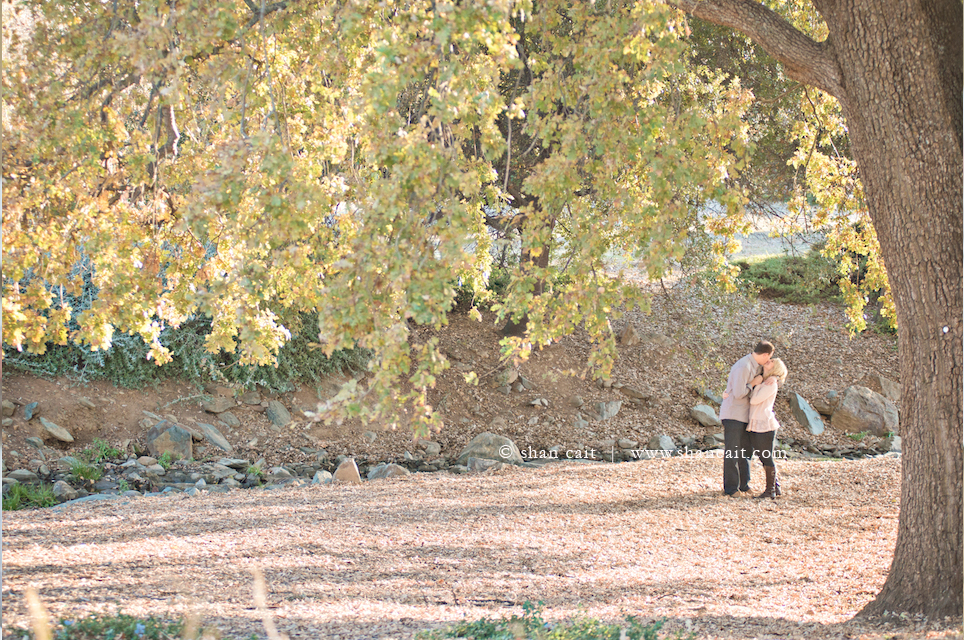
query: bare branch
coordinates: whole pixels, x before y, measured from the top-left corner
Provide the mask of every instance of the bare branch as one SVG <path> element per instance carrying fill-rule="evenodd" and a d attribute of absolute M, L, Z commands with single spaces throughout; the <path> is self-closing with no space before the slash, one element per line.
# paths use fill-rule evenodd
<path fill-rule="evenodd" d="M 818 43 L 791 25 L 778 14 L 759 3 L 751 0 L 669 0 L 670 4 L 698 18 L 739 31 L 761 46 L 771 55 L 784 65 L 788 76 L 797 81 L 817 87 L 844 102 L 846 97 L 840 69 L 830 40 Z"/>

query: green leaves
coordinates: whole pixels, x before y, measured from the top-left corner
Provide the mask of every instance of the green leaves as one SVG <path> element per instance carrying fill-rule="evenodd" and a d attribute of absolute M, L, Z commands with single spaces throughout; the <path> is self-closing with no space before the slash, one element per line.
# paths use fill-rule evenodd
<path fill-rule="evenodd" d="M 447 361 L 434 344 L 413 341 L 412 325 L 444 326 L 459 280 L 482 292 L 492 270 L 493 222 L 520 236 L 524 263 L 513 268 L 499 318 L 529 318 L 529 336 L 506 342 L 506 357 L 524 357 L 527 351 L 584 325 L 598 345 L 589 362 L 605 372 L 616 353 L 609 321 L 626 305 L 645 304 L 639 293 L 604 275 L 604 255 L 632 254 L 638 266 L 657 278 L 682 256 L 682 241 L 704 225 L 694 211 L 709 198 L 722 203 L 728 212 L 713 223 L 720 232 L 733 232 L 743 199 L 732 184 L 750 149 L 746 90 L 705 68 L 686 68 L 685 21 L 675 12 L 655 3 L 457 2 L 272 4 L 263 18 L 242 2 L 77 4 L 57 0 L 33 9 L 33 37 L 4 67 L 5 249 L 4 342 L 16 348 L 42 352 L 47 342 L 71 340 L 105 350 L 120 333 L 135 333 L 151 346 L 147 357 L 160 365 L 171 358 L 158 335 L 200 315 L 212 319 L 206 350 L 239 354 L 239 364 L 272 364 L 292 333 L 286 319 L 301 311 L 318 313 L 318 345 L 327 353 L 358 346 L 372 351 L 367 380 L 345 389 L 325 416 L 400 416 L 423 431 L 439 427 L 427 396 Z M 95 302 L 72 320 L 67 298 L 85 289 L 95 290 Z M 824 144 L 821 134 L 800 129 L 799 138 Z"/>

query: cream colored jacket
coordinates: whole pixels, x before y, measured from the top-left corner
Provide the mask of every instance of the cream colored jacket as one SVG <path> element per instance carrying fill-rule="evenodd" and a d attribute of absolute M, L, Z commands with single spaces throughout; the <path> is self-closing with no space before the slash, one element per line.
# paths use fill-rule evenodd
<path fill-rule="evenodd" d="M 749 424 L 746 431 L 761 433 L 777 430 L 780 426 L 775 416 L 773 409 L 779 385 L 763 383 L 755 387 L 750 395 L 750 407 Z"/>

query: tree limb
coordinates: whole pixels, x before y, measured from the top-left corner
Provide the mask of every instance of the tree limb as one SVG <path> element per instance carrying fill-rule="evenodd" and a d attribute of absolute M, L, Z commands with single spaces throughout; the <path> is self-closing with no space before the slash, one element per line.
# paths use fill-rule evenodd
<path fill-rule="evenodd" d="M 772 56 L 784 65 L 788 76 L 797 81 L 817 87 L 844 102 L 846 96 L 841 73 L 832 44 L 829 40 L 818 43 L 791 25 L 778 14 L 759 3 L 749 0 L 669 0 L 669 4 L 703 20 L 739 31 L 761 46 Z"/>

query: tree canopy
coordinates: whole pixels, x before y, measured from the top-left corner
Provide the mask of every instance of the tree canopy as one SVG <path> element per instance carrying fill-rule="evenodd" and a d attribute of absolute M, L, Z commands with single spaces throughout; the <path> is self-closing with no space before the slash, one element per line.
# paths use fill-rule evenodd
<path fill-rule="evenodd" d="M 519 231 L 528 257 L 561 251 L 568 278 L 545 295 L 534 295 L 548 275 L 544 260 L 520 263 L 499 311 L 503 318 L 529 316 L 529 337 L 507 339 L 519 354 L 583 324 L 600 346 L 591 363 L 604 369 L 615 348 L 607 320 L 622 304 L 639 302 L 638 292 L 600 274 L 606 251 L 635 251 L 641 266 L 656 276 L 680 253 L 701 202 L 722 202 L 730 216 L 710 221 L 718 232 L 734 228 L 743 199 L 732 180 L 746 159 L 747 125 L 741 118 L 752 95 L 719 71 L 685 65 L 687 22 L 680 12 L 648 3 L 304 3 L 162 2 L 81 5 L 69 2 L 17 5 L 19 21 L 7 44 L 14 54 L 4 69 L 5 343 L 35 352 L 70 339 L 105 350 L 116 331 L 141 334 L 158 364 L 169 358 L 159 331 L 201 313 L 214 318 L 208 349 L 241 350 L 243 362 L 267 364 L 290 334 L 281 318 L 286 310 L 321 310 L 319 346 L 328 351 L 358 345 L 374 350 L 367 408 L 353 404 L 354 413 L 413 403 L 427 426 L 434 422 L 424 397 L 444 359 L 430 343 L 412 351 L 408 322 L 443 325 L 459 281 L 482 290 L 491 267 L 489 226 Z M 97 299 L 75 316 L 76 328 L 68 332 L 72 303 L 93 287 Z M 400 394 L 397 377 L 407 377 L 413 392 Z"/>

